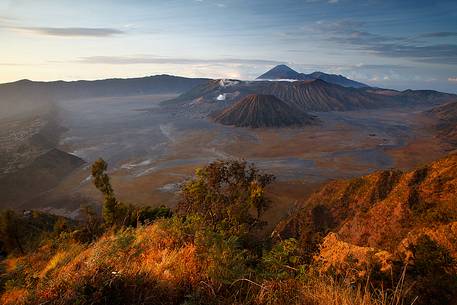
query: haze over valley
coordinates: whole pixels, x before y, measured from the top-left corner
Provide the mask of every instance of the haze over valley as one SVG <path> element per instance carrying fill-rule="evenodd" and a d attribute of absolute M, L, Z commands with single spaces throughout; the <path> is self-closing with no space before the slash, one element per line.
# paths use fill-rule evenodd
<path fill-rule="evenodd" d="M 11 101 L 2 121 L 4 126 L 2 167 L 4 183 L 1 189 L 2 206 L 19 209 L 30 208 L 45 210 L 76 218 L 81 205 L 89 203 L 96 205 L 99 198 L 91 183 L 89 165 L 101 156 L 109 163 L 119 198 L 128 198 L 141 206 L 153 201 L 173 207 L 176 203 L 175 190 L 192 174 L 194 169 L 213 160 L 234 158 L 247 160 L 279 177 L 271 191 L 281 202 L 275 215 L 282 216 L 307 193 L 320 184 L 331 179 L 352 177 L 391 167 L 408 168 L 442 157 L 453 149 L 451 142 L 432 126 L 440 126 L 440 120 L 426 114 L 441 105 L 457 100 L 455 95 L 431 91 L 399 91 L 369 87 L 353 88 L 320 80 L 269 80 L 249 81 L 218 79 L 194 79 L 161 75 L 146 78 L 109 80 L 90 82 L 61 82 L 41 83 L 22 81 L 1 86 L 6 102 Z M 57 149 L 84 161 L 54 170 L 35 164 L 52 149 Z M 240 110 L 246 100 L 256 93 L 269 94 L 250 109 Z M 267 109 L 267 98 L 272 105 L 284 103 L 283 109 Z M 23 184 L 28 185 L 34 192 L 21 193 Z M 48 179 L 38 178 L 44 173 L 52 177 Z M 288 123 L 295 116 L 297 121 Z M 246 114 L 235 114 L 243 110 Z"/>

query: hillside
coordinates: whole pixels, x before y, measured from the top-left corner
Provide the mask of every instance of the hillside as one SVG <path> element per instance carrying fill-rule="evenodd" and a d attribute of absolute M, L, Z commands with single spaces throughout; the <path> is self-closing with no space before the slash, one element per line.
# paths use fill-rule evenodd
<path fill-rule="evenodd" d="M 0 208 L 13 207 L 18 208 L 27 201 L 54 187 L 65 177 L 84 164 L 84 160 L 60 150 L 53 148 L 38 156 L 26 166 L 14 172 L 0 178 Z"/>
<path fill-rule="evenodd" d="M 447 141 L 457 145 L 457 102 L 453 102 L 440 106 L 436 107 L 426 113 L 426 114 L 431 116 L 439 122 L 434 126 L 438 132 L 440 137 Z"/>
<path fill-rule="evenodd" d="M 330 230 L 337 233 L 344 241 L 360 246 L 378 247 L 388 250 L 394 250 L 402 239 L 412 232 L 425 228 L 446 224 L 457 220 L 457 155 L 454 154 L 410 172 L 404 172 L 397 170 L 380 171 L 363 177 L 346 180 L 339 180 L 328 183 L 309 197 L 298 211 L 278 225 L 275 233 L 283 238 L 296 237 L 306 242 L 316 233 L 324 233 Z"/>
<path fill-rule="evenodd" d="M 404 172 L 396 170 L 384 171 L 358 178 L 331 182 L 310 196 L 300 210 L 279 225 L 273 235 L 276 239 L 262 237 L 263 213 L 272 203 L 263 190 L 275 179 L 243 161 L 217 161 L 197 170 L 195 176 L 185 182 L 179 193 L 181 200 L 172 215 L 168 209 L 136 208 L 117 201 L 106 173 L 107 167 L 102 159 L 92 165 L 93 184 L 105 195 L 103 222 L 90 210 L 86 211 L 85 221 L 78 224 L 32 212 L 18 215 L 0 210 L 0 301 L 4 304 L 233 304 L 314 304 L 318 305 L 339 304 L 370 305 L 405 304 L 433 305 L 454 304 L 457 287 L 457 155 L 453 154 L 414 171 Z M 37 234 L 20 234 L 21 228 Z M 10 252 L 5 260 L 3 247 Z"/>
<path fill-rule="evenodd" d="M 250 127 L 254 128 L 265 127 L 276 127 L 297 126 L 309 124 L 313 124 L 314 118 L 294 108 L 273 95 L 269 95 L 253 94 L 254 95 L 249 95 L 214 117 L 214 121 L 225 125 L 232 125 L 240 127 Z"/>

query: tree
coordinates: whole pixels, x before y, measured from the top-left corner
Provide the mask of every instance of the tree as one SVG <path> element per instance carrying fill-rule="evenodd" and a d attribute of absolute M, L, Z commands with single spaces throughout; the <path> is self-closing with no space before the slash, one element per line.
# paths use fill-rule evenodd
<path fill-rule="evenodd" d="M 99 159 L 92 164 L 92 176 L 95 187 L 103 193 L 104 199 L 102 213 L 105 224 L 112 226 L 131 226 L 135 227 L 138 224 L 143 224 L 152 221 L 157 218 L 168 217 L 172 216 L 169 208 L 163 207 L 153 208 L 149 207 L 137 208 L 130 204 L 125 204 L 117 200 L 110 182 L 110 178 L 106 172 L 108 165 L 103 159 Z"/>
<path fill-rule="evenodd" d="M 251 164 L 248 165 L 245 161 L 230 160 L 232 161 L 216 161 L 196 171 L 196 176 L 184 184 L 181 190 L 181 199 L 177 207 L 178 212 L 182 215 L 193 214 L 197 214 L 201 216 L 207 224 L 215 230 L 218 229 L 227 230 L 232 233 L 238 233 L 245 230 L 249 231 L 257 227 L 262 224 L 261 218 L 269 203 L 268 199 L 265 195 L 265 187 L 275 179 L 273 175 L 267 174 L 262 174 Z"/>
<path fill-rule="evenodd" d="M 113 189 L 110 182 L 110 179 L 107 173 L 106 173 L 108 165 L 104 160 L 100 158 L 92 164 L 92 175 L 94 184 L 97 189 L 101 191 L 104 196 L 103 211 L 103 218 L 105 223 L 109 225 L 113 225 L 116 220 L 116 206 L 118 205 L 118 201 L 115 197 Z"/>

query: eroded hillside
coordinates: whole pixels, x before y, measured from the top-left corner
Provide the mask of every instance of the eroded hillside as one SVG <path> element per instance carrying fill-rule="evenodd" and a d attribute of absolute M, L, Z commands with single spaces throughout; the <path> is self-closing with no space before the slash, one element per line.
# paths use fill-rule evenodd
<path fill-rule="evenodd" d="M 394 249 L 402 239 L 411 232 L 422 228 L 446 224 L 457 220 L 457 155 L 454 154 L 409 172 L 404 172 L 397 170 L 380 171 L 363 177 L 346 180 L 338 180 L 328 183 L 308 198 L 300 209 L 289 218 L 278 225 L 276 233 L 284 237 L 297 237 L 307 241 L 314 233 L 336 232 L 346 241 L 361 246 L 381 247 L 387 249 Z"/>

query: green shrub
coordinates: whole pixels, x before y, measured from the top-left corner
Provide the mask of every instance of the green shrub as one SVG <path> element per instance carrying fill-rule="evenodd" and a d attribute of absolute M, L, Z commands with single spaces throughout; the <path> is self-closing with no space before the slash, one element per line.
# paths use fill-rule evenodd
<path fill-rule="evenodd" d="M 413 287 L 410 293 L 411 298 L 418 296 L 420 297 L 415 304 L 433 305 L 448 304 L 457 297 L 457 272 L 455 262 L 448 250 L 442 247 L 426 235 L 422 235 L 415 244 L 411 247 L 414 257 L 414 264 L 408 270 L 408 277 L 414 282 Z"/>

